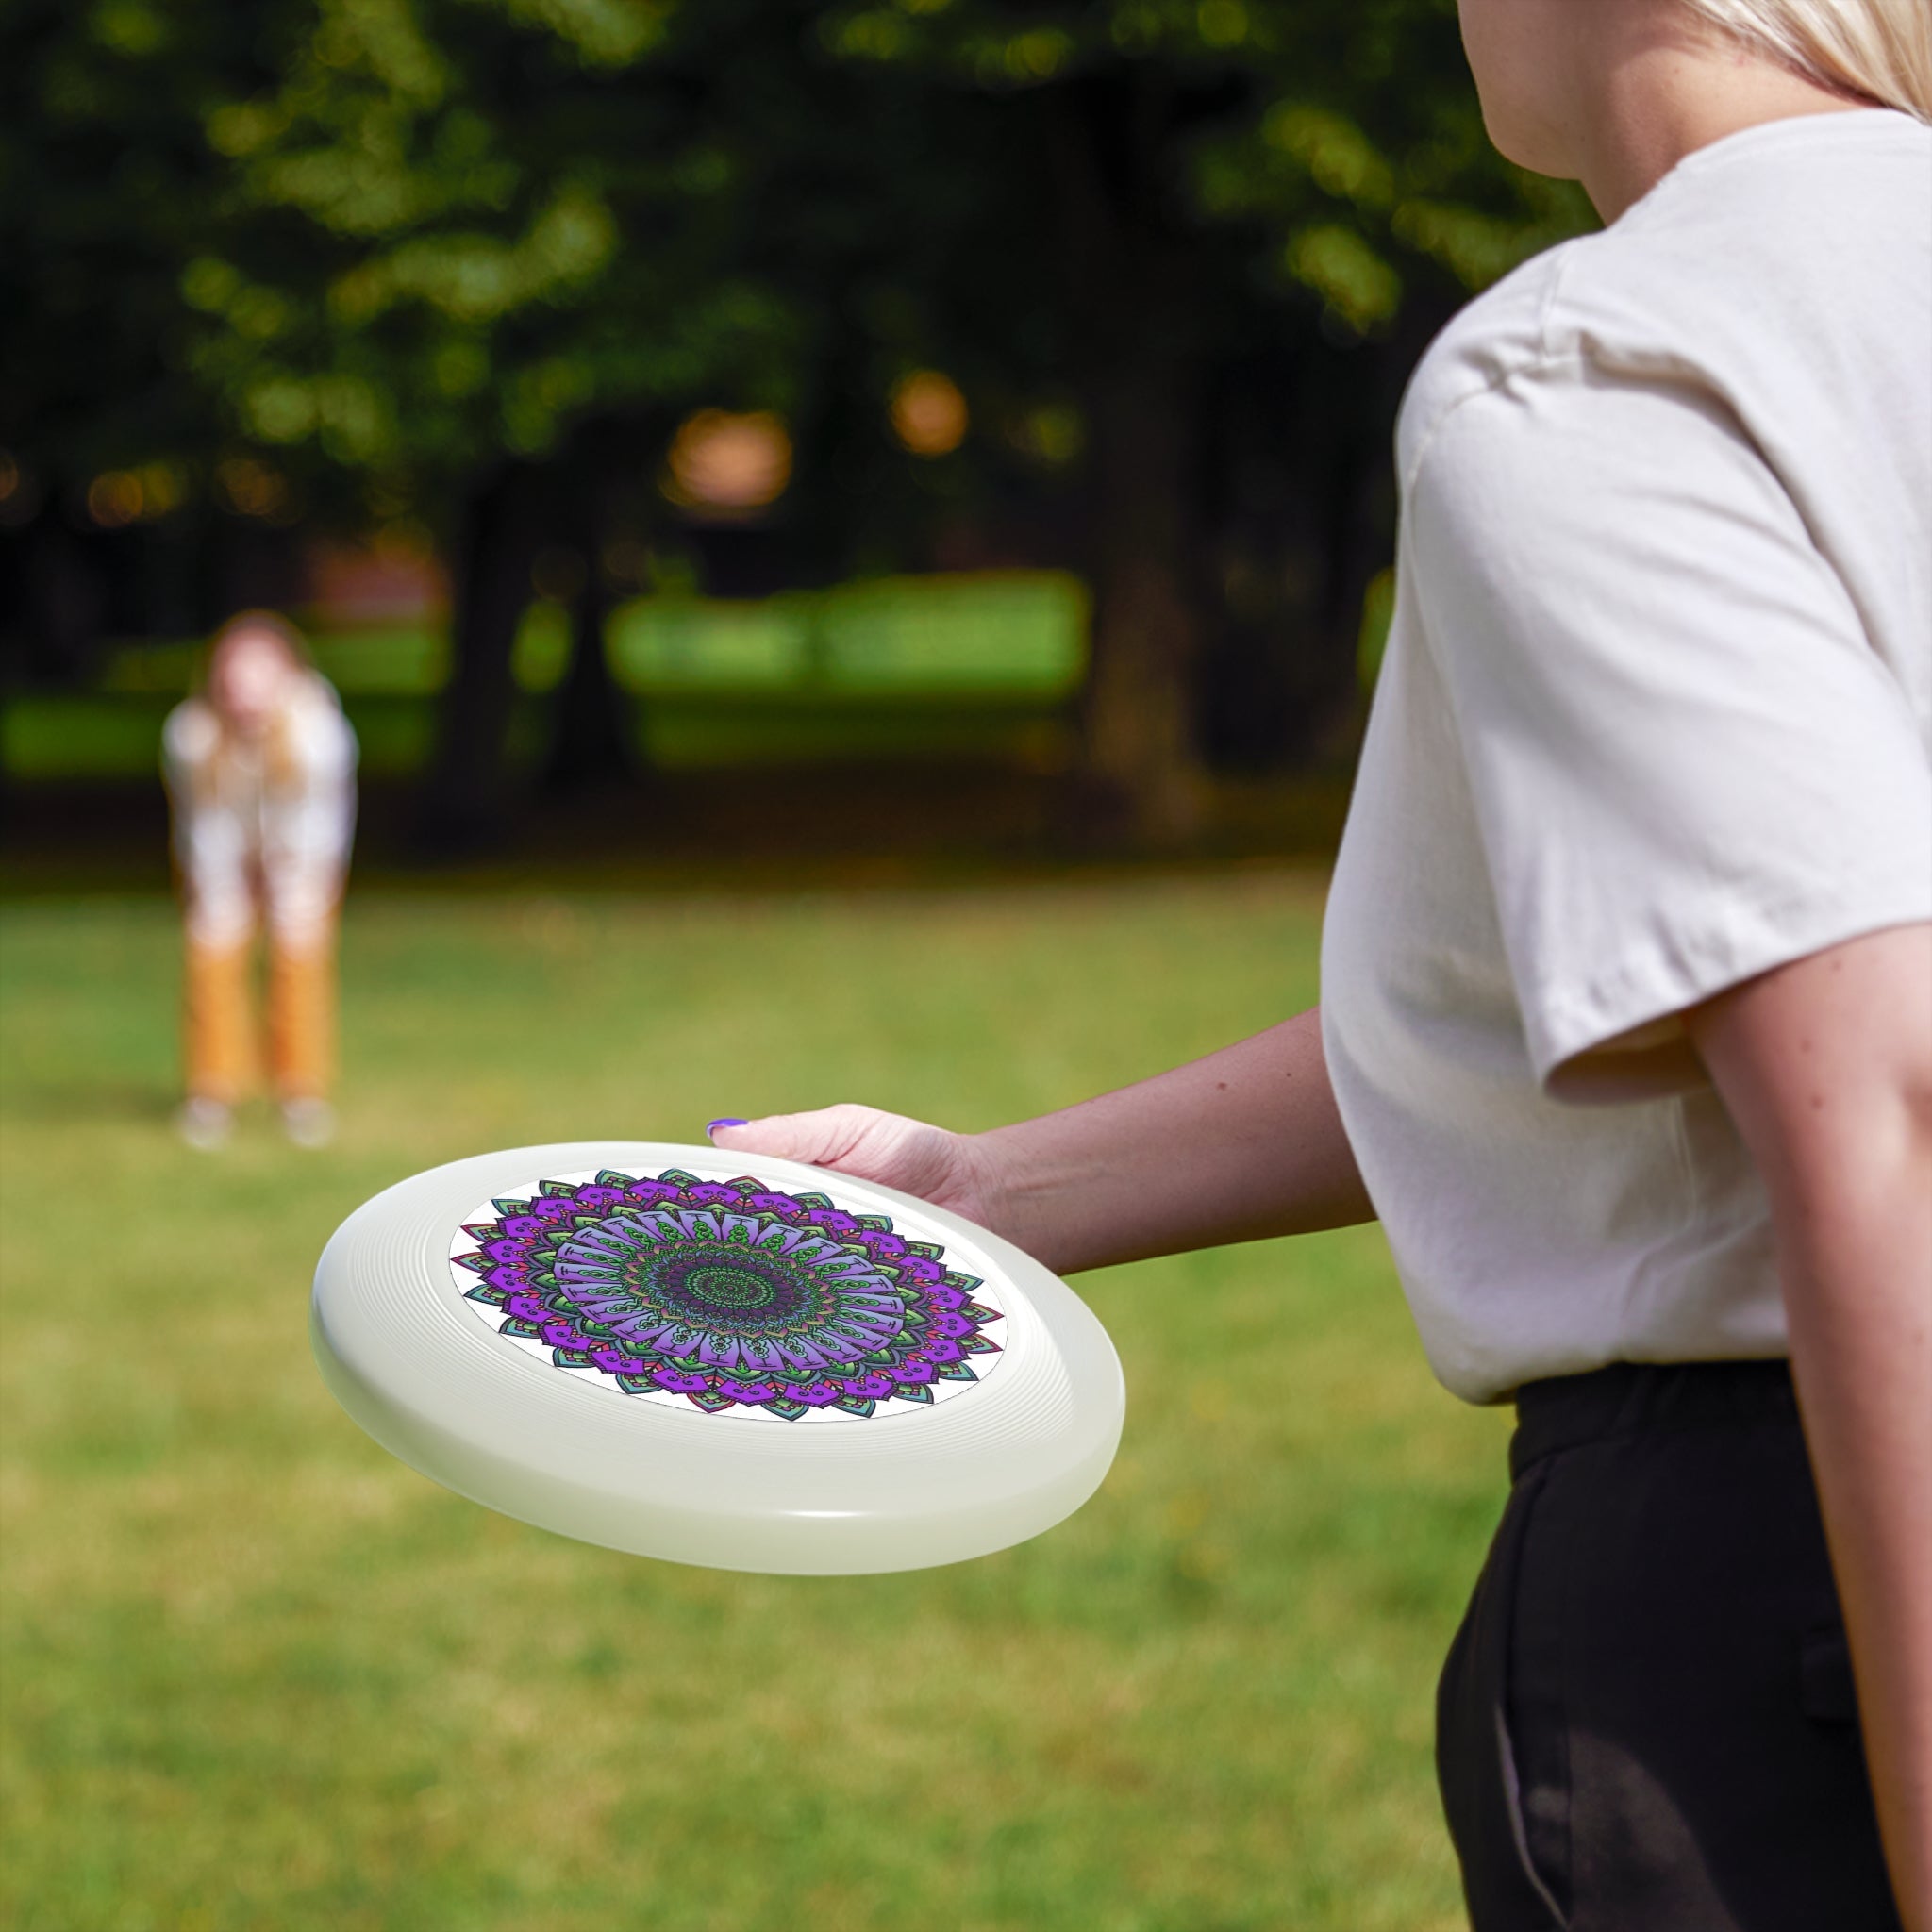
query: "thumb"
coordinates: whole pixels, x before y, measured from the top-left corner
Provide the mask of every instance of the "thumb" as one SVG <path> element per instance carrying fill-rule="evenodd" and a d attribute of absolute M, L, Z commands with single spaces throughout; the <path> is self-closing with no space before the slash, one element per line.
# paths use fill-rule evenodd
<path fill-rule="evenodd" d="M 812 1111 L 767 1117 L 754 1122 L 713 1122 L 712 1142 L 728 1151 L 760 1154 L 846 1173 L 942 1202 L 956 1194 L 962 1174 L 958 1137 L 927 1124 L 850 1103 Z"/>
<path fill-rule="evenodd" d="M 723 1120 L 711 1123 L 708 1131 L 713 1144 L 728 1151 L 760 1154 L 811 1165 L 831 1165 L 854 1147 L 859 1124 L 849 1117 L 866 1110 L 842 1106 L 797 1113 L 768 1116 L 753 1121 Z"/>

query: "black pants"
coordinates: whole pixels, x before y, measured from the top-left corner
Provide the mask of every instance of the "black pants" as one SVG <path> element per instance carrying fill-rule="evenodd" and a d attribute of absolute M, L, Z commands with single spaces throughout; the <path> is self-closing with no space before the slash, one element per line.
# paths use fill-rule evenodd
<path fill-rule="evenodd" d="M 1612 1368 L 1525 1387 L 1510 1453 L 1513 1491 L 1440 1682 L 1438 1771 L 1475 1932 L 1893 1932 L 1900 1925 L 1885 1874 L 1857 1720 L 1849 1657 L 1789 1372 L 1782 1362 Z"/>

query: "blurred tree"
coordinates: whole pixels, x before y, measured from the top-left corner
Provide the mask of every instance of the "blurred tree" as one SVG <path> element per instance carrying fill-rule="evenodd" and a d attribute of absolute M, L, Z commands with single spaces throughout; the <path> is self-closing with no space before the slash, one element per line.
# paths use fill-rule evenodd
<path fill-rule="evenodd" d="M 5 641 L 35 676 L 69 680 L 83 676 L 128 562 L 197 574 L 191 527 L 232 432 L 217 397 L 182 375 L 191 316 L 180 300 L 181 269 L 218 235 L 225 167 L 203 140 L 202 116 L 223 100 L 264 84 L 270 71 L 249 35 L 237 35 L 225 9 L 210 4 L 155 7 L 137 0 L 74 8 L 49 0 L 17 0 L 6 15 L 0 69 L 0 446 L 6 453 L 0 497 L 8 598 L 15 612 Z M 199 585 L 175 583 L 162 602 L 185 615 L 200 602 Z"/>
<path fill-rule="evenodd" d="M 31 73 L 8 174 L 54 191 L 29 220 L 30 323 L 9 368 L 61 372 L 31 399 L 22 447 L 120 446 L 146 409 L 181 415 L 151 432 L 206 465 L 252 460 L 327 507 L 431 530 L 457 557 L 456 662 L 430 791 L 441 841 L 488 839 L 505 819 L 510 647 L 540 552 L 573 554 L 578 654 L 562 696 L 553 775 L 569 778 L 622 758 L 597 614 L 655 551 L 806 577 L 897 562 L 1017 501 L 1066 540 L 1097 592 L 1084 744 L 1094 791 L 1141 838 L 1186 836 L 1206 731 L 1224 753 L 1260 754 L 1256 719 L 1331 708 L 1348 690 L 1356 609 L 1388 541 L 1387 436 L 1396 391 L 1421 338 L 1455 299 L 1577 223 L 1579 204 L 1490 156 L 1457 52 L 1449 0 L 254 0 L 243 8 L 105 0 L 74 14 L 26 0 Z M 702 406 L 774 411 L 791 424 L 797 483 L 765 518 L 691 532 L 657 486 L 672 429 Z M 956 381 L 974 429 L 952 450 L 921 456 L 893 439 L 886 398 L 911 370 Z"/>
<path fill-rule="evenodd" d="M 635 0 L 410 6 L 408 0 L 318 0 L 279 55 L 274 86 L 224 104 L 207 117 L 208 140 L 231 163 L 231 245 L 188 265 L 182 293 L 203 317 L 192 365 L 256 442 L 295 455 L 311 452 L 358 475 L 376 514 L 422 519 L 456 555 L 455 662 L 425 798 L 431 841 L 448 848 L 491 842 L 508 817 L 511 648 L 541 552 L 575 556 L 574 634 L 584 641 L 558 700 L 559 773 L 588 781 L 623 761 L 622 706 L 595 641 L 608 589 L 608 508 L 647 456 L 599 426 L 625 421 L 648 433 L 667 400 L 708 400 L 720 389 L 790 404 L 791 317 L 744 272 L 744 194 L 704 128 L 708 75 L 665 57 L 666 9 Z M 278 327 L 247 332 L 238 318 L 272 306 Z"/>
<path fill-rule="evenodd" d="M 1096 592 L 1094 663 L 1086 696 L 1089 769 L 1128 805 L 1142 837 L 1184 837 L 1194 819 L 1201 708 L 1251 716 L 1267 630 L 1298 632 L 1303 708 L 1331 707 L 1349 689 L 1360 593 L 1386 553 L 1393 500 L 1386 453 L 1398 387 L 1425 337 L 1460 297 L 1590 218 L 1578 195 L 1508 168 L 1489 148 L 1457 40 L 1453 0 L 858 0 L 820 18 L 820 40 L 843 61 L 908 70 L 1031 111 L 996 193 L 1009 224 L 1037 203 L 1050 260 L 985 252 L 948 262 L 1000 285 L 992 315 L 957 285 L 948 291 L 992 344 L 1052 340 L 1053 373 L 1075 403 L 1087 450 L 1089 571 Z"/>

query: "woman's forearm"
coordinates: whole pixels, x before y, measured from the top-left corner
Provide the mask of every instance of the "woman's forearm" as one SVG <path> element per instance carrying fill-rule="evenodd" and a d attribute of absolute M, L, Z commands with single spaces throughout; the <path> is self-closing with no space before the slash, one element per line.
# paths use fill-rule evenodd
<path fill-rule="evenodd" d="M 1318 1008 L 1171 1072 L 1051 1114 L 973 1137 L 969 1144 L 983 1179 L 989 1224 L 1061 1273 L 1199 1247 L 1351 1224 L 1374 1218 L 1337 1109 L 1323 1054 Z"/>
<path fill-rule="evenodd" d="M 1908 1932 L 1932 1932 L 1932 925 L 1886 929 L 1814 955 L 1733 991 L 1690 1017 L 1693 1039 L 1764 1178 L 1774 1221 L 1792 1365 L 1855 1666 L 1865 1748 L 1892 1877 Z"/>
<path fill-rule="evenodd" d="M 1324 1058 L 1318 1008 L 1196 1061 L 1055 1113 L 971 1136 L 851 1103 L 793 1114 L 711 1123 L 712 1139 L 723 1149 L 774 1156 L 869 1178 L 956 1210 L 1006 1237 L 1060 1274 L 1193 1248 L 1350 1224 L 1374 1218 L 1337 1109 Z"/>
<path fill-rule="evenodd" d="M 1890 1862 L 1908 1932 L 1932 1932 L 1932 1133 L 1917 1152 L 1859 1179 L 1858 1199 L 1819 1226 L 1780 1242 L 1792 1364 L 1858 1682 L 1863 1736 Z"/>

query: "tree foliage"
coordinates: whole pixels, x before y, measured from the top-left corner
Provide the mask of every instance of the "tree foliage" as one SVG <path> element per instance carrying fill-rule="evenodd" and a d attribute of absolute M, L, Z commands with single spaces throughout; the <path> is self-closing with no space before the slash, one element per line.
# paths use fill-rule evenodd
<path fill-rule="evenodd" d="M 1041 489 L 1061 505 L 1049 520 L 1098 593 L 1089 761 L 1144 829 L 1185 828 L 1207 669 L 1298 652 L 1307 706 L 1347 686 L 1342 640 L 1387 524 L 1387 419 L 1418 339 L 1458 299 L 1584 220 L 1574 192 L 1520 175 L 1490 151 L 1458 52 L 1452 0 L 98 0 L 79 9 L 31 0 L 15 15 L 8 162 L 17 288 L 6 320 L 6 441 L 48 476 L 165 458 L 195 475 L 238 450 L 296 479 L 325 514 L 422 518 L 449 544 L 530 544 L 558 525 L 663 521 L 655 467 L 679 416 L 705 404 L 779 412 L 799 447 L 790 519 L 812 570 L 913 559 L 935 520 Z M 917 367 L 945 368 L 971 400 L 976 435 L 943 463 L 912 463 L 886 433 L 883 396 Z M 470 597 L 513 595 L 516 570 L 465 574 Z M 458 612 L 459 640 L 503 634 Z"/>

